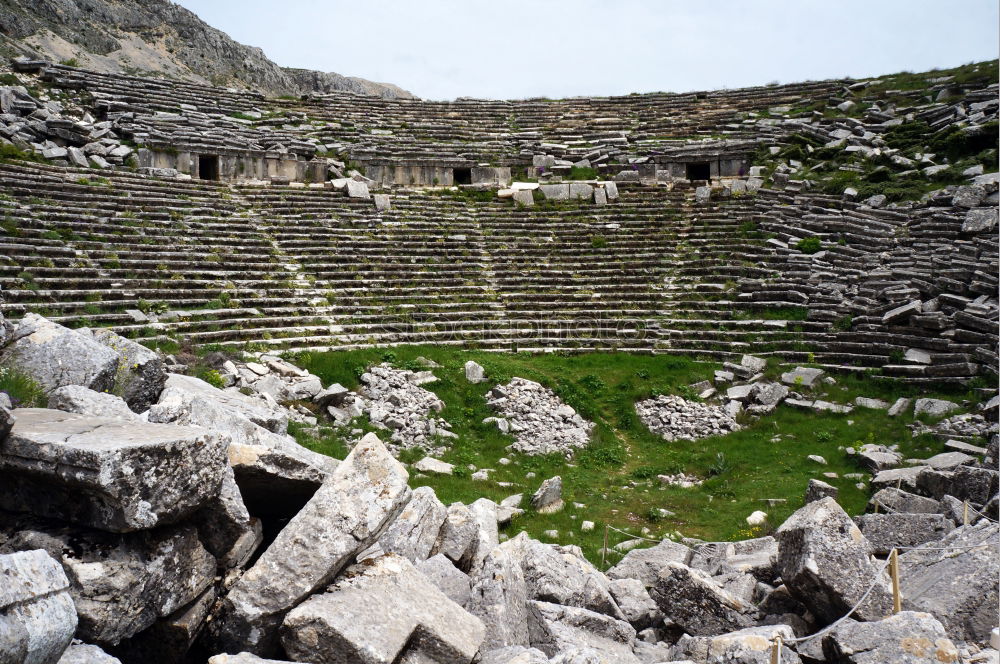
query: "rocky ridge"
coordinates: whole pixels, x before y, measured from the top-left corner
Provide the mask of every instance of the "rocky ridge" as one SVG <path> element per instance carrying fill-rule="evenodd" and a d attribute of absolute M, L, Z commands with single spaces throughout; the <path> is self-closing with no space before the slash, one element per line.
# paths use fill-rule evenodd
<path fill-rule="evenodd" d="M 93 71 L 158 76 L 199 83 L 245 88 L 277 96 L 344 91 L 387 98 L 412 98 L 411 94 L 394 85 L 331 73 L 281 67 L 269 60 L 261 49 L 240 44 L 204 22 L 187 9 L 167 0 L 89 0 L 85 3 L 63 3 L 52 0 L 6 0 L 0 6 L 0 53 L 9 58 L 20 56 L 57 62 L 72 61 Z"/>

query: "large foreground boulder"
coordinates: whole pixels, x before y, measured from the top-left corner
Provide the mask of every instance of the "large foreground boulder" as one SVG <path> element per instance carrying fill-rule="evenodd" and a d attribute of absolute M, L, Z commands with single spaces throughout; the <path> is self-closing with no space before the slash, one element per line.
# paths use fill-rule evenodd
<path fill-rule="evenodd" d="M 131 422 L 114 419 L 90 417 L 46 409 L 18 409 L 15 413 L 17 420 L 6 441 L 0 444 L 0 508 L 61 519 L 109 531 L 123 532 L 176 522 L 191 514 L 217 493 L 226 467 L 225 442 L 219 434 L 201 429 Z"/>
<path fill-rule="evenodd" d="M 91 337 L 62 326 L 36 314 L 27 313 L 15 329 L 8 344 L 0 353 L 0 366 L 10 367 L 24 373 L 40 384 L 47 392 L 66 385 L 79 385 L 101 392 L 110 391 L 114 388 L 119 359 L 116 353 Z"/>
<path fill-rule="evenodd" d="M 805 505 L 787 519 L 775 534 L 778 544 L 778 565 L 782 579 L 792 595 L 823 620 L 832 621 L 844 615 L 860 600 L 871 584 L 876 584 L 869 596 L 858 608 L 855 615 L 863 620 L 878 620 L 892 612 L 891 580 L 870 560 L 871 546 L 851 519 L 833 498 L 828 497 Z"/>
<path fill-rule="evenodd" d="M 229 460 L 246 501 L 254 503 L 258 512 L 266 512 L 283 500 L 301 504 L 329 477 L 338 464 L 337 460 L 311 451 L 300 445 L 290 436 L 283 433 L 287 423 L 285 416 L 262 400 L 250 398 L 236 391 L 218 389 L 197 378 L 171 374 L 157 403 L 150 408 L 148 418 L 152 422 L 209 428 L 224 432 L 229 439 Z"/>
<path fill-rule="evenodd" d="M 789 625 L 764 625 L 744 629 L 715 636 L 683 636 L 672 649 L 673 658 L 713 664 L 771 664 L 773 645 L 777 636 L 787 641 L 795 636 Z M 780 660 L 782 664 L 799 664 L 801 660 L 788 646 L 782 646 Z"/>
<path fill-rule="evenodd" d="M 324 593 L 313 596 L 288 614 L 282 627 L 282 645 L 292 659 L 320 664 L 339 664 L 343 662 L 356 662 L 368 664 L 392 664 L 398 662 L 445 662 L 460 664 L 471 662 L 483 642 L 484 628 L 481 622 L 450 600 L 417 571 L 407 559 L 393 554 L 388 554 L 352 568 Z"/>
<path fill-rule="evenodd" d="M 690 635 L 711 635 L 738 630 L 751 626 L 755 623 L 756 611 L 753 605 L 728 592 L 716 582 L 703 573 L 680 563 L 670 562 L 660 570 L 657 582 L 650 590 L 650 595 L 664 615 Z"/>
<path fill-rule="evenodd" d="M 512 646 L 529 646 L 527 618 L 528 591 L 520 563 L 503 547 L 496 547 L 486 557 L 482 566 L 474 580 L 467 608 L 474 615 L 481 619 L 485 627 L 484 649 L 489 650 Z"/>
<path fill-rule="evenodd" d="M 449 510 L 439 501 L 432 487 L 419 487 L 413 491 L 411 499 L 395 521 L 378 540 L 378 547 L 385 553 L 396 553 L 415 563 L 429 559 L 440 530 Z"/>
<path fill-rule="evenodd" d="M 261 656 L 271 655 L 277 644 L 277 630 L 287 613 L 320 588 L 328 583 L 362 551 L 374 543 L 405 506 L 411 496 L 406 469 L 393 458 L 374 434 L 369 434 L 359 442 L 330 478 L 286 526 L 250 570 L 243 575 L 225 598 L 220 617 L 212 623 L 212 635 L 219 651 L 235 652 L 241 649 Z"/>
<path fill-rule="evenodd" d="M 115 377 L 115 393 L 120 395 L 134 412 L 143 412 L 156 401 L 165 384 L 167 377 L 162 360 L 156 352 L 136 342 L 123 337 L 108 329 L 85 329 L 77 330 L 82 335 L 89 336 L 115 353 L 118 359 Z"/>
<path fill-rule="evenodd" d="M 0 541 L 6 540 L 0 551 L 20 551 L 43 549 L 60 562 L 69 582 L 69 589 L 79 620 L 76 635 L 90 643 L 113 645 L 136 634 L 194 601 L 212 584 L 216 573 L 216 561 L 201 544 L 195 528 L 188 526 L 170 526 L 134 533 L 116 534 L 59 524 L 30 517 L 0 513 Z"/>
<path fill-rule="evenodd" d="M 501 548 L 507 551 L 521 565 L 530 599 L 563 605 L 583 608 L 608 615 L 620 620 L 625 619 L 610 592 L 608 579 L 579 553 L 577 549 L 546 544 L 530 538 L 523 532 L 516 537 L 502 544 Z"/>
<path fill-rule="evenodd" d="M 893 548 L 912 547 L 939 539 L 955 528 L 955 524 L 951 520 L 940 514 L 921 514 L 894 513 L 890 514 L 866 514 L 855 517 L 854 521 L 871 545 L 873 553 L 877 555 L 888 555 Z"/>
<path fill-rule="evenodd" d="M 88 388 L 76 385 L 59 387 L 49 393 L 47 407 L 51 409 L 88 416 L 118 418 L 127 420 L 138 421 L 138 417 L 121 397 L 108 393 L 97 392 Z"/>
<path fill-rule="evenodd" d="M 588 649 L 595 650 L 599 658 L 590 661 L 605 661 L 617 664 L 640 664 L 632 650 L 636 632 L 628 623 L 603 614 L 584 609 L 537 601 L 528 601 L 528 623 L 531 646 L 539 649 L 551 657 L 565 651 Z"/>
<path fill-rule="evenodd" d="M 955 639 L 983 642 L 989 638 L 990 630 L 996 626 L 998 598 L 997 580 L 1000 575 L 1000 559 L 997 549 L 1000 525 L 983 520 L 976 524 L 957 528 L 941 539 L 926 544 L 927 549 L 909 551 L 900 556 L 900 582 L 904 608 L 931 613 L 944 624 L 948 634 Z"/>
<path fill-rule="evenodd" d="M 77 625 L 77 617 L 73 602 L 68 592 L 69 582 L 61 566 L 43 550 L 33 550 L 0 555 L 0 662 L 42 664 L 53 664 L 58 661 L 71 641 Z"/>
<path fill-rule="evenodd" d="M 640 580 L 648 588 L 653 586 L 657 581 L 661 569 L 671 562 L 686 564 L 691 560 L 692 552 L 690 548 L 682 544 L 666 539 L 651 548 L 639 549 L 634 549 L 628 552 L 617 565 L 608 570 L 607 575 L 610 579 L 619 579 L 632 578 Z"/>
<path fill-rule="evenodd" d="M 823 638 L 823 651 L 829 661 L 845 664 L 936 664 L 959 661 L 959 653 L 953 642 L 948 638 L 941 623 L 928 613 L 905 611 L 876 622 L 846 621 Z"/>

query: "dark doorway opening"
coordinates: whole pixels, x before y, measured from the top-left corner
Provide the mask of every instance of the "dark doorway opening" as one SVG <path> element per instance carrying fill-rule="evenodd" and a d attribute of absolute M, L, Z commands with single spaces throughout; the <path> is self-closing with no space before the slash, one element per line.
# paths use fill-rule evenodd
<path fill-rule="evenodd" d="M 471 185 L 472 181 L 471 168 L 455 168 L 453 171 L 453 183 L 456 185 Z"/>
<path fill-rule="evenodd" d="M 688 180 L 709 180 L 711 176 L 710 173 L 710 164 L 707 162 L 690 162 L 686 164 L 686 175 Z"/>
<path fill-rule="evenodd" d="M 199 155 L 199 178 L 205 180 L 220 180 L 219 167 L 219 157 L 214 155 Z"/>

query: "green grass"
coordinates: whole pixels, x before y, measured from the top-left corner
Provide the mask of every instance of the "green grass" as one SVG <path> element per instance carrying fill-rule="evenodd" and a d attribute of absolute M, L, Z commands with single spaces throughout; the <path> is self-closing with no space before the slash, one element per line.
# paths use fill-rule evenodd
<path fill-rule="evenodd" d="M 718 365 L 680 357 L 598 353 L 575 355 L 498 354 L 430 346 L 405 347 L 297 355 L 292 359 L 322 378 L 325 385 L 336 381 L 354 390 L 365 367 L 385 360 L 399 367 L 419 369 L 413 360 L 421 355 L 443 365 L 433 370 L 439 381 L 426 386 L 445 402 L 444 416 L 459 437 L 442 459 L 464 468 L 453 477 L 411 478 L 411 486 L 431 485 L 443 502 L 471 502 L 482 496 L 498 501 L 514 493 L 525 493 L 525 504 L 544 478 L 561 475 L 567 509 L 554 515 L 540 515 L 530 510 L 503 530 L 511 536 L 522 530 L 541 539 L 543 530 L 558 529 L 560 544 L 579 544 L 590 560 L 599 562 L 605 523 L 636 534 L 648 527 L 650 537 L 661 538 L 673 533 L 710 540 L 740 539 L 765 532 L 748 528 L 744 519 L 757 508 L 766 511 L 775 527 L 800 506 L 808 480 L 835 471 L 839 478 L 826 480 L 841 489 L 840 503 L 852 514 L 862 511 L 869 494 L 842 475 L 863 471 L 839 448 L 866 442 L 899 444 L 905 457 L 930 455 L 942 451 L 942 444 L 928 437 L 913 439 L 907 428 L 911 417 L 889 418 L 884 412 L 859 409 L 848 415 L 817 415 L 784 407 L 731 435 L 670 444 L 646 430 L 635 414 L 634 402 L 654 395 L 689 393 L 688 384 L 710 378 Z M 567 464 L 560 456 L 530 457 L 506 451 L 513 439 L 480 422 L 493 414 L 483 398 L 492 385 L 515 376 L 535 380 L 555 390 L 563 399 L 596 425 L 592 444 Z M 835 386 L 825 386 L 815 394 L 844 404 L 861 395 L 889 399 L 919 394 L 914 389 L 895 382 L 855 376 L 839 376 Z M 312 439 L 300 433 L 300 442 L 317 451 L 341 457 L 347 449 L 337 432 Z M 655 475 L 685 471 L 707 479 L 701 486 L 688 489 L 661 486 Z M 490 381 L 476 386 L 466 382 L 462 365 L 471 358 L 484 366 Z M 464 466 L 495 469 L 488 482 L 473 482 Z M 593 520 L 598 527 L 588 534 L 580 531 L 581 520 Z M 811 454 L 823 455 L 830 464 L 822 467 L 806 458 Z M 770 508 L 763 501 L 772 497 L 788 502 Z M 676 516 L 660 518 L 657 509 L 675 511 Z M 627 538 L 612 531 L 611 545 Z M 502 456 L 513 460 L 507 467 L 497 463 Z M 420 457 L 419 451 L 406 454 L 408 462 Z M 499 487 L 496 482 L 512 482 L 512 487 Z M 770 375 L 782 370 L 773 364 Z"/>
<path fill-rule="evenodd" d="M 48 399 L 44 388 L 27 374 L 9 367 L 0 367 L 0 391 L 8 395 L 14 407 L 42 407 L 46 406 Z"/>

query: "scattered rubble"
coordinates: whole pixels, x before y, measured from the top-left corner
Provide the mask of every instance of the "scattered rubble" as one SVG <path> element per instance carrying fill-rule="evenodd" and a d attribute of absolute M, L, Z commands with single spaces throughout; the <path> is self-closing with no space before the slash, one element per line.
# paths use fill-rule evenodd
<path fill-rule="evenodd" d="M 521 378 L 513 378 L 508 384 L 494 387 L 487 395 L 487 404 L 502 416 L 503 425 L 497 420 L 498 427 L 502 431 L 506 428 L 516 439 L 509 449 L 529 455 L 539 455 L 560 452 L 570 457 L 576 449 L 587 446 L 594 424 L 580 417 L 573 408 L 566 404 L 550 390 L 535 382 Z"/>
<path fill-rule="evenodd" d="M 648 428 L 668 441 L 683 439 L 692 440 L 709 436 L 725 434 L 743 428 L 720 407 L 685 400 L 681 397 L 672 395 L 663 395 L 636 403 L 636 410 L 640 418 Z"/>

